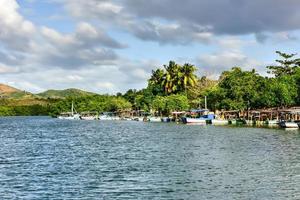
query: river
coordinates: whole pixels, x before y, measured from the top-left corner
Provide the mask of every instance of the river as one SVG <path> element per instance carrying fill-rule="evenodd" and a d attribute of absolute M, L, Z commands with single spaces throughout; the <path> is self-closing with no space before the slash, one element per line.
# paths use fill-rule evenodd
<path fill-rule="evenodd" d="M 288 131 L 277 129 L 247 128 L 242 127 L 192 126 L 162 123 L 149 123 L 130 121 L 67 121 L 42 117 L 10 117 L 0 119 L 0 199 L 173 199 L 260 199 L 300 199 L 300 136 L 299 131 Z"/>

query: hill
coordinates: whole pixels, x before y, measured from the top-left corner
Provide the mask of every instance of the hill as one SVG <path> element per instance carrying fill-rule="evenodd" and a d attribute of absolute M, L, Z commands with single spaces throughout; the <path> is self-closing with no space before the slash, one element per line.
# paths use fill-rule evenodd
<path fill-rule="evenodd" d="M 71 88 L 70 89 L 60 90 L 48 90 L 42 93 L 36 94 L 37 96 L 45 98 L 54 98 L 58 99 L 70 97 L 75 97 L 86 96 L 95 95 L 95 93 L 84 91 L 79 89 Z"/>
<path fill-rule="evenodd" d="M 34 98 L 34 95 L 32 93 L 25 91 L 20 90 L 10 86 L 4 84 L 0 84 L 0 98 L 11 99 L 19 99 L 30 98 Z"/>

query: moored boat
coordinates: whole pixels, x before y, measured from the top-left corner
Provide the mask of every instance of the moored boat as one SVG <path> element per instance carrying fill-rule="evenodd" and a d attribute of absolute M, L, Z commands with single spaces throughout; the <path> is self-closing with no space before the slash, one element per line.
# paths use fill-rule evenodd
<path fill-rule="evenodd" d="M 281 121 L 280 123 L 280 127 L 285 128 L 299 128 L 299 126 L 296 122 L 292 121 Z"/>
<path fill-rule="evenodd" d="M 148 120 L 150 122 L 162 122 L 162 119 L 159 117 L 149 117 Z"/>
<path fill-rule="evenodd" d="M 84 120 L 90 121 L 94 120 L 98 120 L 99 119 L 98 114 L 97 112 L 82 112 L 81 115 L 81 119 Z"/>
<path fill-rule="evenodd" d="M 58 117 L 58 119 L 69 120 L 81 120 L 81 115 L 77 113 L 74 107 L 74 103 L 72 101 L 71 112 L 69 112 L 61 113 Z"/>

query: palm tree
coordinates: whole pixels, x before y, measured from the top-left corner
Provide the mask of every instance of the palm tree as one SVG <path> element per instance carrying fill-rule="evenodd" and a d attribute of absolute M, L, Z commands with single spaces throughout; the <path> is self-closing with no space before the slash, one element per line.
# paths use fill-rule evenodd
<path fill-rule="evenodd" d="M 149 78 L 149 82 L 151 85 L 160 84 L 162 83 L 164 76 L 165 73 L 164 70 L 160 69 L 156 69 L 158 70 L 153 71 L 155 70 L 152 70 L 152 74 L 150 80 Z"/>
<path fill-rule="evenodd" d="M 176 93 L 179 88 L 179 84 L 180 70 L 181 66 L 177 64 L 174 61 L 170 61 L 168 66 L 164 65 L 164 67 L 166 71 L 164 78 L 163 84 L 162 82 L 166 94 Z"/>
<path fill-rule="evenodd" d="M 148 81 L 149 85 L 152 89 L 152 91 L 154 95 L 163 94 L 164 90 L 163 84 L 164 80 L 165 72 L 163 69 L 157 69 L 156 71 L 152 70 L 152 74 L 150 79 Z"/>
<path fill-rule="evenodd" d="M 180 74 L 181 86 L 184 90 L 186 92 L 187 87 L 194 87 L 197 82 L 197 78 L 195 74 L 194 74 L 196 70 L 196 67 L 193 65 L 186 63 L 181 68 Z"/>

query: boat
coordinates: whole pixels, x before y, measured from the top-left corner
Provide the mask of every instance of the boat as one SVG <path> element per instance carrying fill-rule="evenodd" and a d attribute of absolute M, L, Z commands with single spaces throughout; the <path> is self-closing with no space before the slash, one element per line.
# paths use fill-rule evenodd
<path fill-rule="evenodd" d="M 195 124 L 199 124 L 197 123 L 202 124 L 206 124 L 207 119 L 203 118 L 186 118 L 182 121 L 187 124 L 193 124 L 191 123 Z"/>
<path fill-rule="evenodd" d="M 296 122 L 292 121 L 282 121 L 279 123 L 280 127 L 285 128 L 299 128 L 299 126 Z"/>
<path fill-rule="evenodd" d="M 112 120 L 112 117 L 108 115 L 100 115 L 99 118 L 99 120 L 106 121 L 108 120 Z"/>
<path fill-rule="evenodd" d="M 184 117 L 182 118 L 182 122 L 186 124 L 202 124 L 211 123 L 212 120 L 215 119 L 215 115 L 212 113 L 210 113 L 208 109 L 203 109 L 201 110 L 191 110 L 188 117 Z"/>
<path fill-rule="evenodd" d="M 58 119 L 71 120 L 81 120 L 81 115 L 77 113 L 74 107 L 74 103 L 72 101 L 71 112 L 69 112 L 61 113 L 59 117 L 58 115 Z"/>
<path fill-rule="evenodd" d="M 171 122 L 171 118 L 167 117 L 163 117 L 162 119 L 161 117 L 161 121 L 166 123 Z"/>
<path fill-rule="evenodd" d="M 99 119 L 98 114 L 97 112 L 84 112 L 82 113 L 81 114 L 81 119 L 84 120 L 88 120 L 89 121 L 94 120 L 98 120 Z"/>
<path fill-rule="evenodd" d="M 121 119 L 121 120 L 126 121 L 133 121 L 133 119 L 129 117 L 124 117 L 122 118 Z M 117 119 L 112 119 L 115 120 Z"/>
<path fill-rule="evenodd" d="M 122 119 L 114 114 L 116 113 L 110 112 L 106 112 L 102 113 L 99 117 L 99 120 L 106 121 L 111 121 L 120 120 Z"/>
<path fill-rule="evenodd" d="M 162 122 L 162 119 L 159 117 L 149 117 L 148 120 L 150 122 Z"/>
<path fill-rule="evenodd" d="M 145 117 L 135 117 L 134 116 L 133 121 L 142 121 L 140 122 L 144 121 Z"/>

